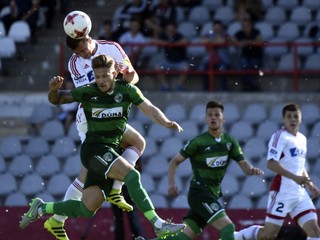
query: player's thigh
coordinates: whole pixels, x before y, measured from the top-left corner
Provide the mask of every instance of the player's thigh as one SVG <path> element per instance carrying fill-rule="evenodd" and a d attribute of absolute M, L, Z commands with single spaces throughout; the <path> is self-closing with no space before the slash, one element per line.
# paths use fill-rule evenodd
<path fill-rule="evenodd" d="M 145 144 L 145 140 L 141 134 L 131 126 L 128 124 L 127 123 L 126 127 L 121 143 L 121 147 L 124 148 L 128 147 L 129 146 L 135 146 L 141 153 L 144 151 L 146 143 Z"/>
<path fill-rule="evenodd" d="M 97 186 L 91 186 L 83 190 L 83 194 L 82 199 L 83 204 L 85 205 L 87 209 L 94 212 L 100 208 L 105 199 L 101 189 Z"/>
<path fill-rule="evenodd" d="M 287 195 L 280 192 L 272 191 L 269 194 L 268 202 L 267 207 L 267 214 L 266 221 L 269 222 L 273 223 L 277 225 L 281 225 L 286 217 L 288 213 L 290 213 L 293 209 L 297 202 L 299 198 L 294 196 L 287 196 Z"/>
<path fill-rule="evenodd" d="M 204 228 L 203 224 L 205 223 L 205 225 L 210 224 L 224 215 L 221 213 L 225 213 L 223 207 L 215 196 L 208 187 L 196 184 L 196 182 L 191 182 L 192 185 L 189 190 L 188 197 L 188 202 L 191 209 L 190 213 L 194 213 L 191 216 L 195 222 L 200 223 L 198 227 Z"/>
<path fill-rule="evenodd" d="M 133 169 L 133 166 L 128 163 L 129 162 L 124 159 L 125 158 L 119 157 L 112 165 L 109 172 L 107 173 L 107 177 L 110 178 L 118 180 L 123 181 L 128 172 Z"/>
<path fill-rule="evenodd" d="M 319 238 L 320 236 L 320 230 L 319 226 L 317 222 L 317 217 L 316 213 L 312 213 L 315 215 L 315 219 L 312 219 L 304 223 L 302 227 L 303 229 L 307 234 L 307 236 L 312 237 Z"/>
<path fill-rule="evenodd" d="M 316 220 L 317 218 L 315 207 L 311 199 L 306 191 L 305 190 L 304 194 L 300 195 L 299 199 L 297 200 L 297 204 L 295 204 L 295 206 L 290 212 L 290 217 L 296 220 L 301 227 L 308 221 L 311 220 Z"/>

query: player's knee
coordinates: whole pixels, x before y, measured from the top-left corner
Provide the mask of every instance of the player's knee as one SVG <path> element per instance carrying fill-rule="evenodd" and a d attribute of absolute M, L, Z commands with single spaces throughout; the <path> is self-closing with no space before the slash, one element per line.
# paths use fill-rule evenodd
<path fill-rule="evenodd" d="M 136 148 L 140 151 L 141 155 L 142 155 L 144 151 L 146 146 L 146 142 L 144 138 L 140 135 L 139 140 L 140 142 L 138 147 Z"/>
<path fill-rule="evenodd" d="M 81 202 L 80 205 L 81 215 L 85 217 L 91 217 L 95 215 L 95 212 L 91 211 Z"/>
<path fill-rule="evenodd" d="M 220 235 L 222 240 L 231 239 L 235 238 L 234 237 L 235 225 L 232 223 L 231 223 L 227 225 L 220 230 Z"/>
<path fill-rule="evenodd" d="M 144 151 L 146 146 L 146 142 L 144 138 L 140 133 L 136 132 L 135 136 L 134 137 L 134 143 L 130 143 L 139 150 L 142 155 Z"/>

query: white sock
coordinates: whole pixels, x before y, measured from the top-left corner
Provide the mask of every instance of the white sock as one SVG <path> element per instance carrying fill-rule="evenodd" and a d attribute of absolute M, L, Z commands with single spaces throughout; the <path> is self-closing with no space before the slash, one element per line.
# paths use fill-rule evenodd
<path fill-rule="evenodd" d="M 308 237 L 307 240 L 320 240 L 320 238 L 314 237 Z"/>
<path fill-rule="evenodd" d="M 234 233 L 235 240 L 244 240 L 242 239 L 251 240 L 257 240 L 257 236 L 260 228 L 262 228 L 263 227 L 258 225 L 254 225 L 247 228 L 243 229 L 239 231 Z"/>
<path fill-rule="evenodd" d="M 141 155 L 140 151 L 136 148 L 133 146 L 129 146 L 131 147 L 126 148 L 124 152 L 122 153 L 122 157 L 128 161 L 132 166 L 135 166 L 136 162 L 139 158 Z M 113 187 L 113 189 L 121 190 L 122 186 L 123 186 L 124 182 L 118 180 L 114 180 Z"/>
<path fill-rule="evenodd" d="M 84 183 L 83 183 L 79 180 L 76 178 L 70 185 L 67 190 L 64 197 L 63 201 L 69 200 L 71 199 L 80 200 L 82 196 L 82 194 Z M 53 218 L 58 221 L 63 222 L 69 217 L 57 215 L 53 215 Z"/>

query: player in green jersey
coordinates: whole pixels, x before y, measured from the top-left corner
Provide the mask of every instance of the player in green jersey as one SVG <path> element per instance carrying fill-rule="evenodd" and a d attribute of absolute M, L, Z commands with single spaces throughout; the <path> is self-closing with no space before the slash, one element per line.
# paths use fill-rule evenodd
<path fill-rule="evenodd" d="M 219 230 L 221 240 L 234 240 L 234 233 L 235 229 L 234 225 L 226 213 L 223 207 L 218 200 L 221 196 L 221 184 L 229 163 L 233 160 L 237 162 L 245 174 L 250 175 L 264 175 L 263 171 L 252 166 L 245 158 L 239 145 L 238 141 L 231 136 L 223 132 L 224 114 L 224 107 L 221 103 L 214 101 L 209 101 L 206 106 L 205 120 L 208 128 L 206 132 L 192 139 L 182 148 L 178 154 L 171 159 L 168 166 L 168 192 L 169 196 L 174 197 L 179 195 L 179 190 L 175 182 L 175 176 L 178 166 L 187 159 L 190 159 L 193 175 L 188 194 L 188 202 L 190 206 L 190 210 L 184 218 L 184 222 L 187 226 L 184 231 L 175 236 L 168 236 L 166 240 L 172 239 L 187 240 L 196 239 L 206 225 L 210 225 Z"/>
<path fill-rule="evenodd" d="M 122 137 L 127 123 L 131 105 L 135 105 L 156 123 L 168 128 L 173 128 L 179 131 L 182 130 L 179 124 L 168 119 L 161 110 L 156 107 L 147 99 L 143 95 L 139 89 L 134 85 L 121 81 L 115 80 L 116 74 L 113 60 L 109 57 L 105 55 L 99 55 L 92 60 L 92 66 L 94 70 L 96 82 L 92 84 L 87 85 L 70 90 L 59 90 L 63 83 L 63 77 L 58 76 L 54 77 L 50 80 L 48 97 L 50 102 L 54 104 L 62 104 L 77 101 L 83 105 L 84 111 L 88 124 L 88 129 L 84 143 L 82 144 L 80 154 L 82 163 L 88 170 L 81 201 L 77 200 L 68 200 L 60 202 L 43 202 L 40 198 L 36 198 L 31 201 L 29 210 L 22 218 L 20 222 L 20 228 L 24 228 L 45 214 L 55 214 L 72 217 L 92 217 L 101 206 L 112 187 L 113 179 L 125 182 L 130 196 L 138 208 L 153 225 L 157 236 L 160 238 L 175 234 L 184 229 L 185 224 L 176 224 L 163 220 L 158 216 L 150 199 L 140 181 L 140 173 L 118 153 Z"/>

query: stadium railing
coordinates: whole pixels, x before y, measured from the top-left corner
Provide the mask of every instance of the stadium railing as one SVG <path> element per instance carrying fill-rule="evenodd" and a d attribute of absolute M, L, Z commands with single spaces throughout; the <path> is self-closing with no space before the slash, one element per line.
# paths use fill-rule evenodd
<path fill-rule="evenodd" d="M 253 70 L 247 70 L 237 69 L 235 65 L 230 69 L 222 70 L 214 69 L 214 63 L 213 65 L 215 50 L 219 48 L 234 47 L 239 52 L 239 48 L 233 43 L 196 43 L 192 42 L 188 43 L 154 43 L 150 42 L 148 43 L 141 43 L 121 44 L 122 47 L 129 47 L 133 50 L 133 48 L 139 47 L 156 46 L 160 48 L 169 47 L 183 47 L 181 46 L 190 47 L 205 47 L 210 57 L 209 70 L 199 70 L 198 68 L 194 68 L 187 70 L 165 70 L 165 75 L 177 75 L 181 74 L 194 75 L 207 75 L 209 78 L 209 87 L 208 91 L 215 91 L 215 84 L 216 78 L 222 75 L 235 76 L 249 75 L 258 76 L 267 76 L 282 75 L 291 77 L 292 81 L 293 91 L 298 92 L 300 88 L 299 83 L 299 76 L 315 76 L 320 74 L 320 64 L 318 69 L 305 69 L 299 66 L 299 58 L 298 47 L 314 47 L 313 53 L 320 53 L 315 49 L 320 47 L 320 42 L 278 42 L 276 43 L 266 42 L 254 45 L 256 46 L 260 46 L 266 49 L 266 47 L 284 47 L 288 48 L 287 53 L 291 53 L 293 55 L 292 62 L 293 60 L 292 69 L 284 70 L 279 70 L 275 68 L 268 68 L 262 67 L 261 69 Z M 65 46 L 61 42 L 60 47 L 60 73 L 63 74 L 67 73 L 65 60 L 69 58 L 65 56 Z M 164 70 L 160 70 L 152 69 L 143 65 L 139 70 L 139 75 L 158 75 L 159 73 L 163 73 Z M 131 51 L 133 54 L 129 57 L 134 67 L 138 60 L 134 54 L 134 51 Z M 270 56 L 271 57 L 280 59 L 280 56 L 276 57 Z M 267 55 L 265 52 L 264 59 Z"/>

